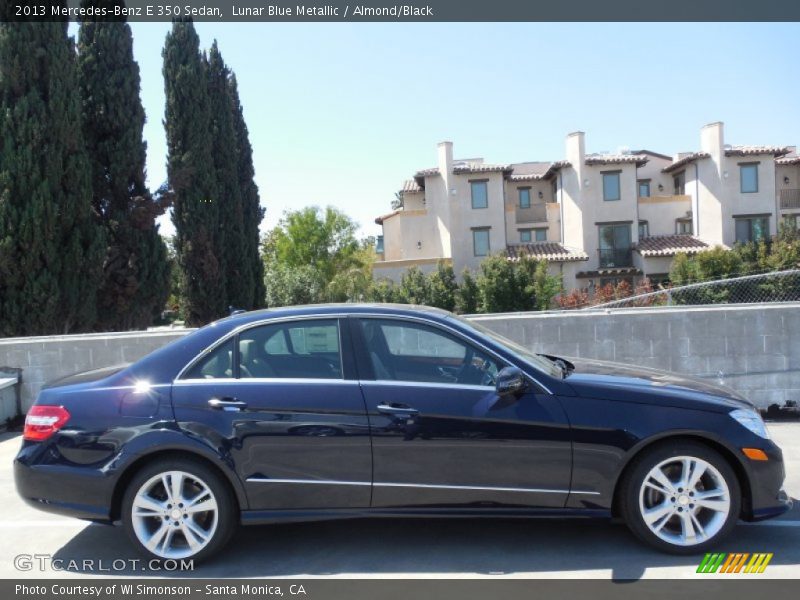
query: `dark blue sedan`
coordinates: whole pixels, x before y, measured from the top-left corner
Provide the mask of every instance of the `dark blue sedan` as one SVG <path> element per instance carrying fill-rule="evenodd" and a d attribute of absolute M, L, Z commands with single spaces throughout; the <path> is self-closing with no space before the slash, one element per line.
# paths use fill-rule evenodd
<path fill-rule="evenodd" d="M 678 553 L 701 553 L 732 531 L 738 519 L 757 520 L 779 515 L 791 505 L 783 489 L 783 459 L 754 406 L 731 390 L 669 373 L 595 361 L 579 361 L 537 354 L 453 314 L 431 308 L 387 305 L 333 305 L 286 308 L 241 314 L 215 322 L 127 366 L 70 376 L 45 388 L 26 417 L 23 445 L 15 461 L 16 488 L 25 500 L 40 509 L 99 522 L 121 522 L 136 545 L 149 557 L 203 559 L 221 549 L 240 524 L 378 516 L 455 516 L 470 517 L 563 516 L 622 517 L 639 538 L 663 550 Z"/>

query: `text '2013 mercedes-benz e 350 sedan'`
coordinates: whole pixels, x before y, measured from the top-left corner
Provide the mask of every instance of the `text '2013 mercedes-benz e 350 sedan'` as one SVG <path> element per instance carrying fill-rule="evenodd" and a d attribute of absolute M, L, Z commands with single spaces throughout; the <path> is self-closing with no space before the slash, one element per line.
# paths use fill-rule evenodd
<path fill-rule="evenodd" d="M 37 508 L 93 521 L 122 524 L 141 552 L 156 558 L 208 558 L 229 540 L 238 524 L 376 516 L 459 516 L 470 517 L 567 516 L 621 517 L 638 537 L 661 550 L 677 553 L 703 552 L 732 531 L 738 519 L 753 521 L 779 515 L 792 505 L 782 489 L 784 474 L 781 450 L 772 442 L 755 407 L 731 390 L 669 373 L 603 362 L 570 360 L 536 354 L 472 322 L 432 308 L 385 305 L 340 305 L 285 308 L 240 314 L 208 325 L 124 368 L 100 370 L 69 377 L 46 387 L 27 415 L 22 447 L 15 461 L 16 485 L 21 496 Z"/>

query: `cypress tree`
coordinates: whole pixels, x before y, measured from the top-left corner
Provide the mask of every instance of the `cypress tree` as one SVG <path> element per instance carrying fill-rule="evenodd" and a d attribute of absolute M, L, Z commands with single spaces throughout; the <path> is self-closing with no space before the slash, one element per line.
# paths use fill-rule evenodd
<path fill-rule="evenodd" d="M 212 158 L 211 111 L 205 71 L 199 49 L 199 40 L 191 21 L 173 21 L 171 32 L 167 36 L 163 52 L 166 101 L 165 122 L 168 151 L 168 176 L 174 199 L 173 220 L 176 229 L 175 248 L 179 264 L 183 272 L 186 321 L 193 325 L 204 324 L 227 313 L 223 260 L 218 246 L 220 239 L 220 213 L 215 178 L 214 162 Z"/>
<path fill-rule="evenodd" d="M 236 138 L 236 152 L 239 186 L 242 201 L 244 229 L 244 243 L 242 263 L 250 270 L 253 283 L 253 295 L 250 307 L 259 308 L 264 306 L 266 293 L 264 278 L 264 267 L 260 250 L 260 235 L 259 226 L 264 216 L 264 210 L 260 204 L 259 190 L 254 180 L 254 171 L 252 147 L 249 140 L 249 134 L 245 121 L 239 95 L 236 76 L 232 73 L 228 80 L 233 113 L 233 121 Z"/>
<path fill-rule="evenodd" d="M 207 58 L 204 56 L 212 121 L 212 151 L 217 188 L 221 230 L 219 243 L 226 286 L 227 304 L 232 307 L 247 309 L 252 308 L 254 292 L 253 274 L 244 256 L 244 245 L 245 241 L 242 199 L 239 184 L 235 134 L 233 122 L 232 100 L 228 83 L 230 72 L 221 55 L 215 39 Z"/>
<path fill-rule="evenodd" d="M 133 57 L 133 41 L 130 27 L 123 16 L 115 20 L 84 20 L 80 26 L 78 67 L 83 113 L 83 129 L 92 170 L 92 203 L 105 229 L 107 244 L 102 285 L 98 297 L 99 326 L 104 329 L 146 328 L 164 307 L 169 292 L 170 276 L 166 247 L 159 233 L 156 219 L 164 210 L 164 206 L 154 200 L 145 183 L 146 143 L 142 140 L 145 115 L 141 102 L 139 68 Z M 83 0 L 82 6 L 112 9 L 126 6 L 123 0 Z"/>
<path fill-rule="evenodd" d="M 95 323 L 97 290 L 101 280 L 104 237 L 93 213 L 91 203 L 90 171 L 81 130 L 80 98 L 76 78 L 74 42 L 67 34 L 67 22 L 14 23 L 11 3 L 0 4 L 0 180 L 0 335 L 28 335 L 62 333 L 91 329 Z"/>

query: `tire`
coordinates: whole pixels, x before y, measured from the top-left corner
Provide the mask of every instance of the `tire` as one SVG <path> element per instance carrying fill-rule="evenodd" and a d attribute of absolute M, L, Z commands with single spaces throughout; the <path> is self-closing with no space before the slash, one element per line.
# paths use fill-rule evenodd
<path fill-rule="evenodd" d="M 637 537 L 655 548 L 668 553 L 683 555 L 703 553 L 723 540 L 736 525 L 741 509 L 741 488 L 734 470 L 720 453 L 701 443 L 687 440 L 678 440 L 663 443 L 645 451 L 634 459 L 623 477 L 620 488 L 620 511 L 628 526 Z"/>
<path fill-rule="evenodd" d="M 151 559 L 189 559 L 200 562 L 210 557 L 223 548 L 237 529 L 238 519 L 238 507 L 228 483 L 212 468 L 200 461 L 187 458 L 167 458 L 148 464 L 135 474 L 124 492 L 121 511 L 123 526 L 139 552 Z"/>

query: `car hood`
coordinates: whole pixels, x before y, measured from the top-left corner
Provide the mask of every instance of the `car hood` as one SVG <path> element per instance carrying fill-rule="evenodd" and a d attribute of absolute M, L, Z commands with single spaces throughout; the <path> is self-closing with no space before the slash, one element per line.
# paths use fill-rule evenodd
<path fill-rule="evenodd" d="M 736 408 L 754 408 L 754 405 L 733 389 L 702 379 L 655 369 L 598 360 L 573 358 L 567 359 L 574 368 L 565 381 L 581 396 L 655 403 L 689 408 L 721 411 Z"/>

